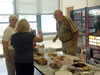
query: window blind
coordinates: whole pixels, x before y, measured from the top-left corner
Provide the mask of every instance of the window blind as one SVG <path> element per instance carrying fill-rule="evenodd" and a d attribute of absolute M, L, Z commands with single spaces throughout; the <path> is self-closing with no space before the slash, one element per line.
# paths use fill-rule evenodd
<path fill-rule="evenodd" d="M 44 14 L 48 13 L 52 13 L 55 11 L 53 10 L 59 9 L 59 0 L 16 0 L 16 9 L 17 13 L 23 13 L 36 14 L 42 14 L 40 13 Z"/>

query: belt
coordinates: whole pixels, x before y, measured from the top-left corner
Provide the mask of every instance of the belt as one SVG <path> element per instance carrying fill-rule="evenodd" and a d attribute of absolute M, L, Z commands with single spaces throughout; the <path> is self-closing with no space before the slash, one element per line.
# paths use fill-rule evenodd
<path fill-rule="evenodd" d="M 73 39 L 68 39 L 70 40 L 62 41 L 62 43 L 65 43 L 72 40 Z"/>

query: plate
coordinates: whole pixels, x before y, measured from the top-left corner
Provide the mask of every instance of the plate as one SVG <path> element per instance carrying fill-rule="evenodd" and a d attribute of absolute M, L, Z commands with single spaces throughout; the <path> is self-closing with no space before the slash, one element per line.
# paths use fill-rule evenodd
<path fill-rule="evenodd" d="M 55 75 L 72 75 L 72 73 L 70 71 L 66 70 L 60 70 L 62 71 L 57 71 L 56 70 Z"/>

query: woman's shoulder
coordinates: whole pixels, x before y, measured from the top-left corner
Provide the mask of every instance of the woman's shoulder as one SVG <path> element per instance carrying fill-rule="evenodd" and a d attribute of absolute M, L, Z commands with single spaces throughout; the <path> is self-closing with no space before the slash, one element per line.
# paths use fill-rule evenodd
<path fill-rule="evenodd" d="M 12 34 L 12 37 L 16 37 L 18 34 L 19 33 L 16 33 Z"/>
<path fill-rule="evenodd" d="M 31 32 L 26 32 L 22 33 L 15 33 L 11 36 L 17 36 L 15 37 L 20 36 L 36 36 Z"/>
<path fill-rule="evenodd" d="M 35 37 L 35 34 L 32 32 L 28 32 L 24 34 L 27 36 Z"/>

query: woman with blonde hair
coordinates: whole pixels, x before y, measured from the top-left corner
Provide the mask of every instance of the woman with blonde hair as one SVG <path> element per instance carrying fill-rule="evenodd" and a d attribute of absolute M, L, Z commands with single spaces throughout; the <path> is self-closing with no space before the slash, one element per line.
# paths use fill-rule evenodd
<path fill-rule="evenodd" d="M 16 71 L 16 75 L 33 75 L 33 40 L 35 42 L 39 42 L 43 41 L 42 31 L 39 31 L 39 36 L 35 36 L 34 33 L 30 32 L 30 26 L 27 20 L 26 19 L 22 19 L 17 23 L 16 28 L 16 33 L 12 35 L 11 39 L 11 43 L 15 50 L 15 57 L 14 55 L 15 63 Z"/>

